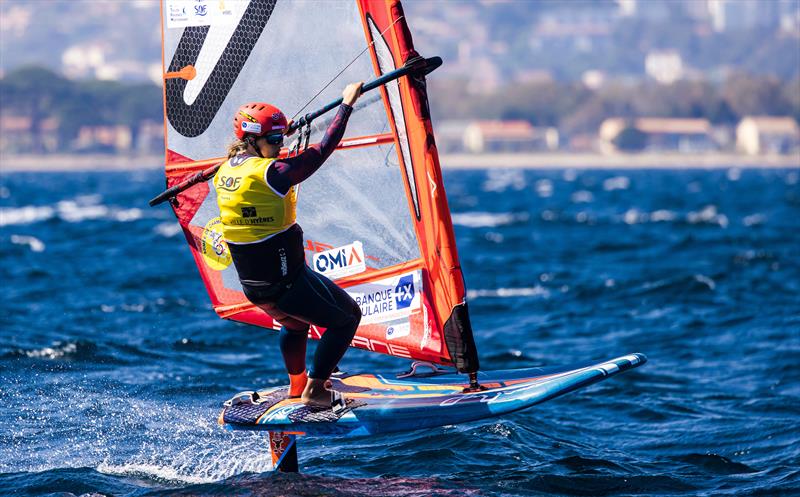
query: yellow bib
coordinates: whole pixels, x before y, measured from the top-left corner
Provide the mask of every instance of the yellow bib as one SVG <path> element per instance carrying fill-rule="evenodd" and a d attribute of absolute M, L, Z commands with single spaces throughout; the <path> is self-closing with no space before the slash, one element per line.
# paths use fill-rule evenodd
<path fill-rule="evenodd" d="M 217 194 L 223 235 L 226 241 L 233 243 L 251 243 L 264 240 L 291 227 L 296 221 L 297 186 L 292 186 L 286 195 L 281 195 L 270 187 L 266 181 L 266 172 L 276 158 L 239 157 L 224 162 L 215 175 L 213 181 Z"/>

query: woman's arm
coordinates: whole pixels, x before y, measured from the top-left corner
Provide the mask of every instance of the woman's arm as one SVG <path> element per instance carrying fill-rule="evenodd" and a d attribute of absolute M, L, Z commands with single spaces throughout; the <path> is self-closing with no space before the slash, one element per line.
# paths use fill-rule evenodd
<path fill-rule="evenodd" d="M 285 195 L 291 187 L 305 180 L 318 170 L 324 162 L 332 153 L 343 137 L 348 119 L 352 111 L 352 107 L 342 103 L 333 121 L 327 129 L 320 143 L 312 145 L 303 153 L 293 157 L 275 161 L 268 169 L 266 179 L 270 186 L 276 191 Z"/>

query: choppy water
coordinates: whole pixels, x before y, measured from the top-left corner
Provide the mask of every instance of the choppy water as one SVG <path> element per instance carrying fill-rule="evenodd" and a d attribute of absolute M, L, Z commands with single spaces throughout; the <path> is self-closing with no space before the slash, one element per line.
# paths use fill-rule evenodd
<path fill-rule="evenodd" d="M 504 418 L 427 431 L 343 441 L 304 437 L 300 442 L 301 475 L 273 475 L 262 435 L 224 431 L 215 424 L 220 403 L 238 390 L 285 383 L 275 333 L 216 319 L 181 234 L 168 208 L 149 209 L 145 203 L 164 184 L 160 172 L 31 174 L 7 173 L 0 176 L 0 285 L 0 495 L 330 495 L 334 496 L 523 495 L 800 495 L 800 192 L 799 170 L 730 171 L 445 171 L 483 368 L 494 369 L 565 363 L 638 351 L 648 354 L 648 365 L 599 385 Z M 406 365 L 396 359 L 352 350 L 344 360 L 345 370 L 400 370 Z"/>

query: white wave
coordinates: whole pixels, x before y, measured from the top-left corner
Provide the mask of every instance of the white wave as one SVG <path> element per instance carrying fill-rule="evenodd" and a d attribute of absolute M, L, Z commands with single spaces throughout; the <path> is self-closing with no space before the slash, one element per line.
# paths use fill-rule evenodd
<path fill-rule="evenodd" d="M 623 221 L 627 224 L 631 225 L 633 224 L 644 223 L 648 221 L 649 215 L 634 208 L 630 208 L 623 216 Z"/>
<path fill-rule="evenodd" d="M 118 309 L 126 312 L 130 312 L 139 313 L 144 312 L 146 306 L 143 304 L 121 304 L 120 306 L 116 306 L 104 304 L 101 304 L 100 308 L 102 312 L 107 313 L 112 313 L 117 312 Z"/>
<path fill-rule="evenodd" d="M 50 384 L 47 403 L 33 403 L 25 401 L 30 394 L 23 384 L 17 384 L 10 398 L 25 424 L 13 427 L 15 435 L 25 433 L 25 436 L 12 436 L 9 444 L 0 447 L 0 467 L 4 472 L 17 471 L 39 472 L 58 468 L 91 467 L 108 474 L 140 476 L 146 479 L 193 483 L 218 481 L 245 472 L 261 473 L 272 469 L 271 458 L 262 434 L 222 430 L 217 424 L 218 408 L 195 405 L 189 407 L 152 399 L 131 397 L 125 387 L 107 388 L 88 379 L 78 382 Z M 48 427 L 58 426 L 65 432 L 55 440 Z M 164 375 L 162 382 L 181 378 L 172 375 Z M 137 375 L 162 371 L 146 368 Z M 303 450 L 313 455 L 315 448 L 309 447 Z M 39 447 L 36 451 L 29 451 L 30 446 Z M 67 413 L 81 413 L 77 418 Z"/>
<path fill-rule="evenodd" d="M 564 171 L 562 176 L 564 180 L 568 182 L 572 182 L 576 180 L 578 176 L 578 172 L 576 170 L 572 169 L 568 169 Z"/>
<path fill-rule="evenodd" d="M 594 199 L 594 195 L 590 191 L 584 190 L 580 190 L 575 192 L 571 196 L 571 202 L 576 203 L 591 203 Z"/>
<path fill-rule="evenodd" d="M 673 211 L 662 209 L 654 211 L 650 213 L 639 210 L 635 208 L 630 208 L 620 218 L 624 223 L 629 225 L 646 223 L 667 222 L 675 221 L 679 216 Z M 727 216 L 718 212 L 716 206 L 712 205 L 708 205 L 699 211 L 691 211 L 686 214 L 686 221 L 692 224 L 716 224 L 723 228 L 727 227 L 729 223 Z M 763 216 L 755 215 L 744 218 L 743 222 L 748 226 L 752 223 L 756 224 L 764 221 Z"/>
<path fill-rule="evenodd" d="M 164 481 L 178 482 L 192 484 L 210 483 L 216 481 L 212 479 L 191 475 L 181 474 L 178 469 L 166 466 L 160 466 L 152 464 L 123 464 L 117 465 L 105 463 L 101 463 L 95 468 L 98 472 L 111 475 L 120 476 L 128 476 L 139 477 L 144 476 Z"/>
<path fill-rule="evenodd" d="M 122 310 L 130 312 L 134 312 L 139 313 L 144 312 L 145 308 L 145 304 L 122 304 L 121 307 Z"/>
<path fill-rule="evenodd" d="M 124 222 L 128 222 L 137 220 L 143 218 L 143 211 L 138 208 L 131 208 L 127 209 L 123 209 L 115 211 L 112 211 L 112 217 L 117 221 Z"/>
<path fill-rule="evenodd" d="M 451 215 L 454 224 L 472 228 L 485 227 L 494 227 L 511 224 L 517 222 L 523 222 L 529 219 L 528 213 L 500 213 L 478 212 L 469 212 L 465 213 L 459 213 Z"/>
<path fill-rule="evenodd" d="M 259 450 L 245 449 L 234 445 L 216 444 L 217 446 L 196 442 L 194 446 L 176 450 L 172 447 L 164 454 L 149 453 L 149 448 L 133 458 L 134 461 L 126 462 L 107 460 L 100 462 L 96 467 L 97 471 L 106 474 L 134 477 L 143 477 L 162 481 L 189 484 L 198 484 L 215 482 L 243 472 L 252 472 L 257 473 L 270 471 L 272 467 L 271 456 L 262 439 L 261 444 L 250 440 L 247 444 L 254 444 Z M 195 437 L 196 433 L 187 433 Z"/>
<path fill-rule="evenodd" d="M 106 219 L 121 222 L 131 222 L 145 217 L 145 212 L 138 208 L 120 208 L 97 203 L 103 198 L 99 195 L 83 195 L 71 200 L 63 200 L 58 202 L 53 206 L 29 206 L 0 208 L 0 226 L 31 224 L 52 219 L 56 217 L 66 222 L 77 223 L 88 220 Z"/>
<path fill-rule="evenodd" d="M 741 169 L 737 168 L 732 168 L 727 170 L 726 175 L 727 179 L 730 181 L 738 181 L 741 177 Z"/>
<path fill-rule="evenodd" d="M 622 190 L 627 190 L 630 186 L 630 181 L 628 177 L 622 176 L 607 178 L 603 183 L 603 188 L 605 191 Z"/>
<path fill-rule="evenodd" d="M 519 191 L 525 188 L 527 184 L 522 170 L 517 170 L 491 169 L 487 171 L 487 177 L 482 186 L 483 191 L 490 192 L 503 192 L 509 189 Z"/>
<path fill-rule="evenodd" d="M 558 215 L 556 212 L 549 210 L 543 210 L 540 216 L 541 216 L 542 220 L 547 221 L 554 221 L 558 219 Z"/>
<path fill-rule="evenodd" d="M 166 238 L 171 238 L 179 234 L 182 230 L 180 224 L 176 222 L 162 222 L 153 228 L 154 232 Z"/>
<path fill-rule="evenodd" d="M 11 240 L 12 244 L 21 245 L 25 245 L 29 247 L 33 252 L 43 252 L 46 246 L 41 240 L 33 236 L 19 235 L 15 234 L 11 236 Z"/>
<path fill-rule="evenodd" d="M 787 185 L 793 185 L 797 184 L 800 180 L 800 175 L 797 171 L 793 171 L 789 173 L 788 173 L 786 177 L 785 181 Z"/>
<path fill-rule="evenodd" d="M 716 289 L 716 284 L 714 280 L 704 275 L 700 274 L 694 274 L 694 278 L 696 281 L 705 285 L 712 291 Z"/>
<path fill-rule="evenodd" d="M 104 205 L 87 205 L 70 200 L 65 200 L 57 203 L 58 216 L 63 220 L 72 223 L 77 223 L 82 221 L 103 218 L 109 215 L 110 209 Z"/>
<path fill-rule="evenodd" d="M 55 342 L 52 347 L 47 347 L 39 349 L 23 351 L 24 355 L 30 358 L 49 359 L 57 359 L 77 351 L 77 347 L 76 343 L 67 343 Z"/>
<path fill-rule="evenodd" d="M 540 179 L 535 184 L 535 190 L 541 198 L 548 198 L 552 196 L 554 189 L 552 181 L 548 179 Z"/>
<path fill-rule="evenodd" d="M 679 217 L 675 212 L 668 210 L 657 210 L 650 213 L 639 210 L 635 208 L 630 208 L 623 214 L 621 219 L 625 223 L 631 225 L 652 222 L 666 222 L 673 221 Z"/>
<path fill-rule="evenodd" d="M 543 287 L 538 285 L 532 287 L 510 288 L 485 289 L 468 290 L 467 295 L 468 298 L 505 298 L 528 297 L 537 297 L 548 298 L 550 295 L 550 291 Z"/>
<path fill-rule="evenodd" d="M 718 213 L 716 205 L 709 205 L 698 211 L 692 211 L 687 214 L 687 221 L 692 224 L 716 224 L 723 228 L 727 227 L 729 223 L 728 217 L 723 214 Z"/>
<path fill-rule="evenodd" d="M 484 238 L 488 241 L 495 243 L 500 244 L 504 241 L 504 237 L 502 234 L 494 232 L 487 232 L 484 236 Z"/>
<path fill-rule="evenodd" d="M 0 226 L 19 225 L 30 224 L 50 219 L 55 216 L 55 209 L 48 206 L 25 206 L 16 208 L 0 208 Z"/>
<path fill-rule="evenodd" d="M 6 199 L 4 198 L 9 198 L 11 194 L 10 195 L 10 191 L 7 187 L 3 186 L 0 186 L 0 198 Z"/>
<path fill-rule="evenodd" d="M 650 222 L 666 222 L 675 220 L 679 216 L 674 212 L 669 210 L 665 210 L 656 210 L 650 214 Z"/>
<path fill-rule="evenodd" d="M 756 214 L 745 216 L 742 221 L 744 225 L 748 227 L 763 224 L 766 220 L 766 216 L 757 212 Z"/>

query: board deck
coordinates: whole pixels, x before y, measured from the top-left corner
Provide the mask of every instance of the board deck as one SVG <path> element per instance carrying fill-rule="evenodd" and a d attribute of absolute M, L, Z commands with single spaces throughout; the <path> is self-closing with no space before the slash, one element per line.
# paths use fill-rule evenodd
<path fill-rule="evenodd" d="M 251 400 L 250 391 L 236 396 L 237 402 L 227 402 L 219 418 L 219 423 L 232 430 L 259 430 L 314 435 L 353 436 L 413 430 L 466 422 L 496 416 L 526 408 L 600 381 L 646 363 L 646 356 L 636 353 L 601 362 L 557 367 L 489 371 L 479 372 L 479 380 L 485 391 L 463 392 L 468 383 L 467 377 L 449 370 L 399 377 L 395 374 L 339 374 L 332 377 L 332 388 L 344 396 L 346 404 L 338 409 L 305 406 L 297 398 L 288 398 L 288 386 L 259 391 L 256 400 Z"/>

